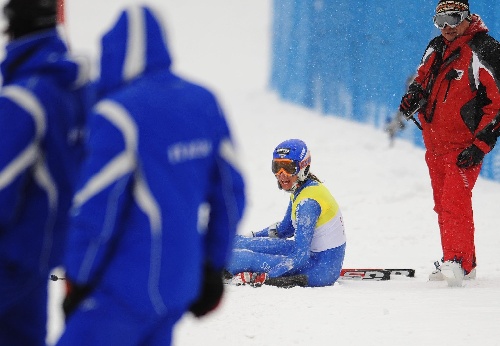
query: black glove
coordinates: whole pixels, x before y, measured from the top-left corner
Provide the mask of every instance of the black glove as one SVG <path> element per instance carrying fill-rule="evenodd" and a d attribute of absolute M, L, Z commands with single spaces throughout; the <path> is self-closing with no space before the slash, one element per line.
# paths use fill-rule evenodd
<path fill-rule="evenodd" d="M 413 82 L 409 87 L 408 91 L 402 98 L 400 105 L 399 110 L 407 119 L 413 115 L 419 108 L 423 107 L 425 101 L 425 97 L 424 92 L 419 83 Z"/>
<path fill-rule="evenodd" d="M 473 144 L 465 149 L 458 155 L 456 164 L 460 168 L 468 168 L 477 164 L 481 163 L 485 155 L 485 154 L 480 148 Z"/>
<path fill-rule="evenodd" d="M 224 291 L 223 280 L 223 276 L 222 272 L 214 269 L 211 265 L 207 264 L 204 270 L 204 276 L 201 289 L 200 294 L 196 301 L 190 306 L 189 310 L 197 317 L 203 316 L 216 309 L 220 302 Z"/>
<path fill-rule="evenodd" d="M 56 24 L 57 8 L 57 0 L 10 0 L 4 7 L 3 11 L 8 23 L 6 33 L 13 39 L 21 37 L 34 32 L 51 28 L 55 28 Z"/>
<path fill-rule="evenodd" d="M 63 309 L 66 319 L 74 312 L 82 301 L 90 294 L 91 290 L 90 286 L 75 285 L 70 279 L 66 278 L 66 295 L 63 302 Z"/>

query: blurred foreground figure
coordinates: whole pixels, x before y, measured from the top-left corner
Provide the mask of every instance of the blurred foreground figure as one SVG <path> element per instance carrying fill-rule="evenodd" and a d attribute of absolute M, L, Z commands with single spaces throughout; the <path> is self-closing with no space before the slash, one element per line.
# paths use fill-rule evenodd
<path fill-rule="evenodd" d="M 339 277 L 345 254 L 346 239 L 343 221 L 340 209 L 336 201 L 329 191 L 310 170 L 311 154 L 305 143 L 298 139 L 290 139 L 279 144 L 273 151 L 272 171 L 277 180 L 278 188 L 290 193 L 290 201 L 285 215 L 282 221 L 253 234 L 253 237 L 238 236 L 235 243 L 232 259 L 228 268 L 227 279 L 231 284 L 270 285 L 282 287 L 305 286 L 331 286 Z M 236 275 L 231 278 L 228 274 Z"/>
<path fill-rule="evenodd" d="M 244 183 L 237 167 L 237 160 L 227 123 L 215 97 L 206 89 L 183 80 L 170 71 L 171 60 L 164 40 L 162 26 L 148 7 L 133 6 L 122 12 L 114 25 L 102 38 L 101 74 L 97 84 L 99 100 L 90 115 L 89 123 L 88 154 L 84 163 L 78 191 L 75 196 L 65 265 L 68 290 L 64 303 L 67 325 L 58 345 L 170 345 L 174 325 L 188 309 L 198 318 L 216 308 L 223 294 L 222 271 L 227 262 L 236 229 L 244 208 Z"/>
<path fill-rule="evenodd" d="M 413 118 L 413 114 L 418 111 L 426 151 L 425 158 L 429 171 L 434 200 L 434 209 L 437 214 L 443 254 L 442 263 L 436 262 L 436 270 L 430 274 L 429 280 L 446 280 L 449 286 L 461 286 L 463 280 L 475 278 L 476 258 L 474 236 L 475 230 L 474 226 L 472 202 L 472 191 L 479 175 L 484 156 L 493 149 L 499 132 L 500 108 L 500 44 L 487 33 L 488 29 L 479 16 L 470 12 L 468 0 L 451 1 L 439 0 L 433 20 L 435 25 L 442 34 L 431 40 L 424 54 L 416 76 L 401 101 L 400 110 L 408 118 Z"/>
<path fill-rule="evenodd" d="M 0 345 L 45 345 L 47 314 L 47 289 L 49 273 L 52 268 L 61 264 L 69 209 L 83 152 L 80 137 L 84 123 L 83 90 L 80 86 L 85 82 L 85 70 L 72 60 L 56 29 L 56 2 L 47 0 L 10 0 L 3 10 L 8 25 L 4 31 L 8 38 L 5 58 L 1 65 L 3 83 L 0 93 Z"/>

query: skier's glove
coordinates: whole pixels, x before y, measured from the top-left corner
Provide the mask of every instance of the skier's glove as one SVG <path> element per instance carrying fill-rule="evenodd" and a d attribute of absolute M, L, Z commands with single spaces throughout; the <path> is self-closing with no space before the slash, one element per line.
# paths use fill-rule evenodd
<path fill-rule="evenodd" d="M 198 299 L 190 306 L 189 310 L 197 317 L 203 316 L 217 308 L 221 300 L 224 291 L 223 280 L 223 274 L 219 271 L 214 269 L 210 264 L 205 264 L 204 276 L 200 293 Z"/>
<path fill-rule="evenodd" d="M 424 92 L 419 83 L 413 82 L 409 87 L 408 92 L 403 96 L 400 104 L 399 111 L 404 115 L 406 119 L 409 119 L 418 109 L 422 108 L 425 102 L 425 97 Z"/>
<path fill-rule="evenodd" d="M 456 163 L 459 168 L 467 168 L 481 163 L 485 155 L 485 154 L 480 148 L 473 144 L 465 149 L 458 155 L 457 159 L 457 163 Z"/>
<path fill-rule="evenodd" d="M 280 223 L 279 222 L 275 222 L 277 223 L 274 223 L 268 227 L 268 237 L 271 238 L 279 238 L 277 229 Z"/>
<path fill-rule="evenodd" d="M 264 237 L 277 238 L 279 237 L 277 229 L 278 225 L 279 227 L 280 222 L 276 222 L 262 230 L 257 232 L 253 232 L 252 230 L 252 237 Z"/>
<path fill-rule="evenodd" d="M 68 278 L 65 279 L 66 285 L 66 295 L 63 302 L 63 309 L 66 319 L 74 312 L 82 301 L 90 294 L 91 290 L 90 286 L 80 285 L 76 285 Z"/>
<path fill-rule="evenodd" d="M 7 20 L 8 25 L 5 32 L 10 36 L 15 39 L 38 31 L 56 27 L 56 20 L 57 4 L 55 0 L 49 1 L 8 1 L 10 2 L 4 1 L 7 3 L 3 9 L 4 16 Z"/>

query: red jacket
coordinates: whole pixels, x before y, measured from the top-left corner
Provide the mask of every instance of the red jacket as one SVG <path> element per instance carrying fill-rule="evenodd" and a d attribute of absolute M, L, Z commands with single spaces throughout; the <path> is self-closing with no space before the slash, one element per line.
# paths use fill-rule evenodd
<path fill-rule="evenodd" d="M 428 92 L 427 103 L 419 115 L 419 119 L 423 128 L 423 138 L 427 150 L 437 155 L 441 155 L 454 151 L 460 151 L 472 144 L 477 145 L 485 154 L 492 149 L 492 144 L 480 139 L 475 136 L 498 116 L 500 109 L 500 69 L 498 69 L 500 55 L 491 52 L 500 52 L 500 44 L 487 34 L 488 29 L 478 15 L 472 15 L 472 22 L 464 34 L 450 43 L 441 36 L 437 37 L 431 41 L 418 68 L 415 82 L 419 84 Z M 431 72 L 436 59 L 441 60 L 437 74 Z M 438 56 L 444 51 L 442 59 Z M 434 84 L 430 81 L 434 78 Z"/>

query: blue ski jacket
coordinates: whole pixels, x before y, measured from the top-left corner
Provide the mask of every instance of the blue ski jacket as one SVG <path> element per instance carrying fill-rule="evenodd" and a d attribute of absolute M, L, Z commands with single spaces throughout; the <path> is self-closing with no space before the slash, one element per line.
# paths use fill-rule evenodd
<path fill-rule="evenodd" d="M 228 259 L 233 238 L 244 208 L 244 182 L 239 172 L 232 139 L 224 116 L 213 94 L 203 87 L 191 83 L 170 72 L 171 59 L 163 37 L 162 27 L 148 8 L 136 6 L 122 11 L 115 25 L 102 37 L 101 75 L 96 84 L 100 99 L 90 115 L 88 150 L 74 204 L 67 255 L 65 261 L 67 276 L 78 285 L 89 285 L 97 291 L 108 292 L 120 303 L 136 313 L 161 315 L 171 310 L 184 311 L 199 295 L 204 263 L 208 262 L 217 269 L 222 269 Z"/>
<path fill-rule="evenodd" d="M 6 55 L 1 65 L 3 82 L 0 95 L 0 265 L 16 273 L 16 278 L 23 277 L 26 283 L 29 275 L 47 275 L 50 269 L 61 264 L 69 211 L 76 182 L 79 165 L 83 157 L 83 147 L 81 138 L 85 115 L 83 94 L 88 70 L 85 65 L 71 58 L 65 44 L 54 29 L 29 35 L 11 42 L 6 47 Z"/>

